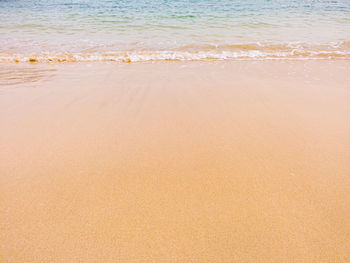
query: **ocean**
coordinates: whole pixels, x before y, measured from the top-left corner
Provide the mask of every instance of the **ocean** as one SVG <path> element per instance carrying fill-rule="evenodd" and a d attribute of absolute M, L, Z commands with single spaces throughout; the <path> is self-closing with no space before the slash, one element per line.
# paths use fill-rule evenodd
<path fill-rule="evenodd" d="M 123 61 L 127 62 L 169 60 L 219 60 L 262 59 L 350 59 L 350 0 L 223 0 L 219 1 L 207 0 L 90 0 L 0 0 L 0 62 L 27 62 Z"/>

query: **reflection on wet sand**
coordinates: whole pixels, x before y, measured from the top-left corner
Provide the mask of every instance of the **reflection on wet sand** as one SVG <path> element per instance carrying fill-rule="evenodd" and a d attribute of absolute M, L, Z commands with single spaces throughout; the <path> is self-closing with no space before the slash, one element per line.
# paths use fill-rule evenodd
<path fill-rule="evenodd" d="M 12 65 L 8 63 L 0 64 L 0 87 L 19 85 L 30 83 L 35 83 L 35 82 L 48 80 L 54 76 L 55 69 L 48 69 L 41 66 L 27 65 L 24 64 L 20 65 Z"/>

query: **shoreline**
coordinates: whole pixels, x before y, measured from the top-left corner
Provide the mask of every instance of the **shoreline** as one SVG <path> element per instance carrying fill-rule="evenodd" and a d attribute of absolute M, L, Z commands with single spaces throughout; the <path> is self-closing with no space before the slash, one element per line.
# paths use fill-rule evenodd
<path fill-rule="evenodd" d="M 112 58 L 108 58 L 108 56 L 103 56 L 99 59 L 94 58 L 94 59 L 78 59 L 74 56 L 70 57 L 64 56 L 53 58 L 43 58 L 39 56 L 28 56 L 25 58 L 14 58 L 12 57 L 8 58 L 4 57 L 0 58 L 0 64 L 51 64 L 78 63 L 159 63 L 166 62 L 164 63 L 179 62 L 196 62 L 200 63 L 221 62 L 250 61 L 294 61 L 321 60 L 319 61 L 328 60 L 332 61 L 343 60 L 350 60 L 350 54 L 337 54 L 339 53 L 331 54 L 326 54 L 328 53 L 314 56 L 271 56 L 251 57 L 249 56 L 222 58 L 213 57 L 203 58 L 146 58 L 136 59 L 128 56 L 124 57 L 124 56 Z"/>
<path fill-rule="evenodd" d="M 239 60 L 302 59 L 350 59 L 350 41 L 343 40 L 326 43 L 304 43 L 300 42 L 278 43 L 263 43 L 259 42 L 247 43 L 225 44 L 221 45 L 217 44 L 186 44 L 182 46 L 174 47 L 167 49 L 158 49 L 147 48 L 118 50 L 118 47 L 108 49 L 101 47 L 95 47 L 87 51 L 82 50 L 78 51 L 51 50 L 39 49 L 23 53 L 19 50 L 8 47 L 13 52 L 0 51 L 0 63 L 5 62 L 11 62 L 15 63 L 26 62 L 37 62 L 41 63 L 46 62 L 54 63 L 65 62 L 127 62 L 168 61 L 230 61 Z"/>

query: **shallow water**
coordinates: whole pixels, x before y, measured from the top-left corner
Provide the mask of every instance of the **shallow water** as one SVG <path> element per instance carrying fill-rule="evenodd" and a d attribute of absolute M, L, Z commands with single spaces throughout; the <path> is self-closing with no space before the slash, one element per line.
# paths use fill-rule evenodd
<path fill-rule="evenodd" d="M 150 0 L 114 1 L 106 0 L 86 0 L 0 1 L 0 61 L 39 61 L 121 60 L 132 61 L 160 59 L 169 60 L 261 58 L 308 57 L 325 58 L 350 58 L 350 2 L 346 0 L 332 0 L 305 1 L 291 0 L 282 1 L 274 0 L 270 1 L 256 0 L 241 1 L 178 0 L 164 1 Z"/>

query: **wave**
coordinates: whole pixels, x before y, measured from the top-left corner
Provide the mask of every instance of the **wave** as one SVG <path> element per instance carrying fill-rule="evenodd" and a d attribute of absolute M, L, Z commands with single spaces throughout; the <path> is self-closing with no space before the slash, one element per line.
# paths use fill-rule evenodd
<path fill-rule="evenodd" d="M 4 53 L 0 54 L 0 62 L 95 62 L 111 61 L 122 62 L 135 62 L 158 61 L 195 61 L 218 60 L 241 60 L 270 59 L 350 59 L 350 40 L 338 43 L 333 43 L 326 45 L 314 45 L 312 46 L 299 43 L 280 44 L 268 45 L 257 43 L 222 45 L 185 45 L 172 50 L 151 50 L 147 51 L 141 50 L 134 50 L 114 52 L 95 52 L 91 53 L 81 52 L 72 53 L 66 52 L 43 52 L 34 54 Z"/>

